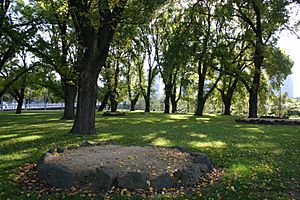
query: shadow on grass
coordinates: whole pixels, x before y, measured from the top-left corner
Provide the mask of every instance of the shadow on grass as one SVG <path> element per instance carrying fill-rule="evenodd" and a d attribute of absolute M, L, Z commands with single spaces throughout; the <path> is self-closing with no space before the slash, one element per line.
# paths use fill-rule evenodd
<path fill-rule="evenodd" d="M 218 166 L 226 169 L 225 185 L 230 183 L 234 190 L 243 189 L 240 191 L 267 190 L 265 189 L 284 191 L 288 188 L 294 187 L 295 183 L 290 180 L 300 180 L 300 160 L 299 156 L 300 136 L 300 129 L 289 126 L 283 126 L 240 124 L 236 124 L 233 116 L 208 115 L 201 117 L 185 114 L 174 114 L 168 115 L 160 113 L 126 113 L 126 116 L 118 117 L 103 117 L 101 113 L 97 113 L 96 126 L 98 135 L 86 136 L 78 136 L 68 133 L 72 126 L 72 121 L 59 120 L 63 112 L 53 111 L 45 111 L 41 112 L 26 112 L 21 115 L 16 115 L 12 113 L 0 113 L 0 170 L 9 176 L 15 167 L 27 162 L 35 161 L 50 148 L 61 146 L 77 145 L 86 140 L 94 142 L 113 140 L 125 145 L 142 145 L 151 144 L 163 146 L 182 146 L 190 150 L 207 153 Z"/>

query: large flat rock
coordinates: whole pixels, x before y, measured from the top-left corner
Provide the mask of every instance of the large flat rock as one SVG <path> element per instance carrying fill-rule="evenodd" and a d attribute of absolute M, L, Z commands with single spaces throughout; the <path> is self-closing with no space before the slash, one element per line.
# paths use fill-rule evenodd
<path fill-rule="evenodd" d="M 188 185 L 195 184 L 203 174 L 211 170 L 213 165 L 209 158 L 204 154 L 190 153 L 179 148 L 165 148 L 154 146 L 147 146 L 143 147 L 137 146 L 105 145 L 91 145 L 82 145 L 76 148 L 63 148 L 58 148 L 61 153 L 53 152 L 45 154 L 38 167 L 38 172 L 40 179 L 46 180 L 48 184 L 58 187 L 70 187 L 79 183 L 86 184 L 90 184 L 98 188 L 108 188 L 112 186 L 116 186 L 129 189 L 147 189 L 147 187 L 152 187 L 158 190 L 175 186 L 184 185 Z"/>

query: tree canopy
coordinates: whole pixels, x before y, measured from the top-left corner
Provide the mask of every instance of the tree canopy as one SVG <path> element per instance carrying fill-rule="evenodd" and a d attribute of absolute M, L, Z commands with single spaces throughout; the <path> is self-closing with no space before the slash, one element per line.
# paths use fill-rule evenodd
<path fill-rule="evenodd" d="M 293 63 L 287 54 L 276 46 L 280 31 L 287 30 L 296 35 L 300 22 L 291 22 L 292 11 L 289 6 L 299 6 L 299 1 L 279 0 L 236 0 L 220 1 L 206 0 L 202 1 L 168 0 L 141 1 L 137 0 L 64 0 L 53 1 L 35 0 L 31 2 L 0 0 L 0 97 L 6 94 L 10 94 L 21 103 L 26 95 L 26 84 L 31 82 L 28 78 L 37 72 L 37 76 L 49 77 L 58 92 L 64 96 L 65 108 L 64 119 L 75 119 L 71 132 L 75 134 L 95 134 L 95 115 L 97 99 L 101 101 L 100 111 L 108 104 L 114 113 L 121 101 L 129 101 L 133 112 L 138 102 L 144 102 L 145 111 L 150 113 L 152 100 L 156 94 L 153 88 L 159 77 L 162 81 L 164 88 L 164 112 L 176 112 L 182 109 L 201 117 L 213 99 L 224 105 L 223 114 L 231 114 L 232 106 L 239 107 L 236 102 L 248 101 L 248 114 L 250 118 L 257 117 L 263 108 L 261 104 L 272 98 L 272 94 L 264 95 L 268 87 L 277 92 L 283 80 L 290 74 Z M 45 88 L 51 89 L 51 85 L 43 84 Z M 26 59 L 20 59 L 21 54 L 26 57 Z M 248 98 L 238 98 L 244 95 Z M 74 107 L 76 101 L 76 116 Z M 183 108 L 185 103 L 187 109 Z"/>

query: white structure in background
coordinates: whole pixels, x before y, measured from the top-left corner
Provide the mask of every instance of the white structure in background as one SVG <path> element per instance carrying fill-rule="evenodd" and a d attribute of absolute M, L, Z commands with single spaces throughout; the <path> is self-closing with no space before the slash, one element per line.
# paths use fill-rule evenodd
<path fill-rule="evenodd" d="M 156 94 L 159 99 L 163 97 L 164 93 L 163 83 L 161 78 L 160 75 L 157 75 L 154 80 L 154 84 L 153 88 L 155 92 L 155 96 Z"/>
<path fill-rule="evenodd" d="M 281 88 L 281 94 L 287 93 L 287 94 L 289 98 L 293 98 L 294 97 L 293 92 L 293 80 L 291 75 L 290 74 L 284 82 L 282 87 Z"/>

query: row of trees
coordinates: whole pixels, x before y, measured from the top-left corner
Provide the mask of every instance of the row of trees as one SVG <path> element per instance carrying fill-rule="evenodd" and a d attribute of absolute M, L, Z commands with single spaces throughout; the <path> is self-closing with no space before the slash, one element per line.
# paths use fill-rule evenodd
<path fill-rule="evenodd" d="M 293 63 L 286 54 L 276 47 L 278 32 L 284 28 L 289 28 L 296 33 L 293 24 L 289 24 L 290 13 L 288 8 L 292 5 L 297 6 L 296 2 L 285 0 L 250 1 L 242 0 L 215 1 L 155 0 L 151 1 L 125 0 L 67 0 L 46 1 L 42 0 L 31 1 L 28 5 L 19 1 L 0 0 L 0 38 L 0 71 L 1 75 L 0 86 L 0 97 L 8 92 L 22 103 L 26 86 L 39 85 L 63 93 L 65 105 L 64 119 L 75 119 L 71 132 L 75 134 L 95 134 L 95 112 L 97 97 L 101 102 L 100 111 L 110 101 L 111 111 L 116 111 L 120 97 L 126 95 L 131 103 L 131 110 L 134 110 L 138 100 L 143 97 L 145 104 L 145 112 L 150 112 L 154 80 L 159 75 L 163 81 L 165 94 L 164 113 L 176 112 L 181 97 L 188 101 L 196 97 L 195 115 L 202 116 L 207 100 L 218 92 L 225 107 L 224 114 L 230 114 L 232 100 L 235 93 L 242 93 L 245 87 L 249 97 L 249 118 L 257 117 L 259 94 L 266 88 L 276 89 L 291 71 Z M 61 85 L 55 80 L 56 74 L 60 75 Z M 77 95 L 77 106 L 75 115 L 74 104 Z"/>

